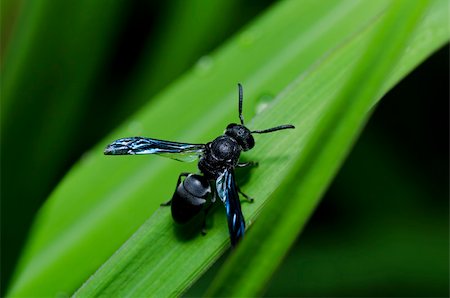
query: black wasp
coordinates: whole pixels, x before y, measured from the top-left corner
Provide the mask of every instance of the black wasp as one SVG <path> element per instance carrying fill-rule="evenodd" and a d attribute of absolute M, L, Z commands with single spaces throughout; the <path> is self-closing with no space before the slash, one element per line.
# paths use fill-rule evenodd
<path fill-rule="evenodd" d="M 176 188 L 171 200 L 161 205 L 171 205 L 172 216 L 176 222 L 181 223 L 187 222 L 203 210 L 205 215 L 218 196 L 225 206 L 231 243 L 233 247 L 243 236 L 245 229 L 245 221 L 242 213 L 238 192 L 248 199 L 250 198 L 241 192 L 235 181 L 234 172 L 235 167 L 244 167 L 254 165 L 254 162 L 240 163 L 239 159 L 241 151 L 247 151 L 253 148 L 255 144 L 252 134 L 259 134 L 272 132 L 284 129 L 294 128 L 294 125 L 282 125 L 267 129 L 251 131 L 245 126 L 242 113 L 243 93 L 242 86 L 238 83 L 239 99 L 239 112 L 240 124 L 231 123 L 227 126 L 224 134 L 205 144 L 192 144 L 167 141 L 141 137 L 134 137 L 118 139 L 106 147 L 104 155 L 158 154 L 182 161 L 192 161 L 199 158 L 198 167 L 202 174 L 183 173 L 179 175 Z"/>

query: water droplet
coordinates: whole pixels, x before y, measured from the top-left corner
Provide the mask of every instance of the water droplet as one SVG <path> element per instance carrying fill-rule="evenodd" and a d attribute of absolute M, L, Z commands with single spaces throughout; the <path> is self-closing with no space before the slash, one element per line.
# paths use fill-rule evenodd
<path fill-rule="evenodd" d="M 195 70 L 200 74 L 206 74 L 212 67 L 213 63 L 213 59 L 209 56 L 202 56 L 197 62 L 195 66 Z"/>
<path fill-rule="evenodd" d="M 239 42 L 241 46 L 247 47 L 253 44 L 260 36 L 261 35 L 260 32 L 259 32 L 255 30 L 249 30 L 242 33 L 239 38 Z"/>
<path fill-rule="evenodd" d="M 65 292 L 60 292 L 56 293 L 55 297 L 58 298 L 69 298 L 70 296 L 70 294 Z"/>
<path fill-rule="evenodd" d="M 411 52 L 412 51 L 412 47 L 410 45 L 406 47 L 404 51 L 405 54 L 407 54 Z"/>
<path fill-rule="evenodd" d="M 264 94 L 266 95 L 262 95 L 258 100 L 255 110 L 256 114 L 259 114 L 269 107 L 274 98 L 275 97 L 269 94 Z"/>
<path fill-rule="evenodd" d="M 130 134 L 130 135 L 134 135 L 137 136 L 142 134 L 143 130 L 143 126 L 140 122 L 136 121 L 131 121 L 128 125 L 127 129 Z"/>

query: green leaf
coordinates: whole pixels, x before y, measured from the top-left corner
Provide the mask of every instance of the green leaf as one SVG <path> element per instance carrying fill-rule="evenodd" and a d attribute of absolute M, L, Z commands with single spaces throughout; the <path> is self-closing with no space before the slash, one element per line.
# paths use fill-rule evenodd
<path fill-rule="evenodd" d="M 352 65 L 365 49 L 371 31 L 377 26 L 388 1 L 290 1 L 280 3 L 215 54 L 201 60 L 196 67 L 182 79 L 157 97 L 152 103 L 89 153 L 74 167 L 55 191 L 39 214 L 9 294 L 13 296 L 70 294 L 100 266 L 158 207 L 160 203 L 170 198 L 177 175 L 180 171 L 194 170 L 194 165 L 190 166 L 151 156 L 112 158 L 102 156 L 102 149 L 111 140 L 124 136 L 143 134 L 154 137 L 187 142 L 205 142 L 213 139 L 226 124 L 237 119 L 236 81 L 241 81 L 245 89 L 244 113 L 247 119 L 256 114 L 255 108 L 269 105 L 248 124 L 252 128 L 263 128 L 284 123 L 294 123 L 298 129 L 258 137 L 256 148 L 244 156 L 249 160 L 258 160 L 260 165 L 242 186 L 245 192 L 256 198 L 255 204 L 243 204 L 243 211 L 250 225 L 265 207 L 271 195 L 287 177 L 297 160 L 306 140 L 312 137 L 326 107 L 331 103 L 342 83 L 348 76 Z M 158 210 L 94 276 L 79 290 L 78 295 L 98 295 L 163 296 L 182 293 L 230 244 L 224 214 L 220 207 L 213 215 L 212 225 L 206 238 L 199 236 L 197 230 L 184 232 L 174 227 L 168 208 Z M 394 73 L 385 83 L 387 88 L 391 86 L 433 51 L 449 39 L 442 25 L 446 20 L 445 1 L 435 1 Z M 293 97 L 301 86 L 300 97 Z"/>
<path fill-rule="evenodd" d="M 219 296 L 241 297 L 254 296 L 260 293 L 305 224 L 319 201 L 321 196 L 348 152 L 354 140 L 364 125 L 374 101 L 387 91 L 384 86 L 389 74 L 393 71 L 397 62 L 407 45 L 408 39 L 416 27 L 428 3 L 423 1 L 412 7 L 407 1 L 395 1 L 390 7 L 374 29 L 374 37 L 368 35 L 369 39 L 364 44 L 368 44 L 362 55 L 346 77 L 342 81 L 343 86 L 340 92 L 332 97 L 330 103 L 322 112 L 321 119 L 316 123 L 313 134 L 305 138 L 304 145 L 294 166 L 289 169 L 285 179 L 271 197 L 267 207 L 263 211 L 248 236 L 248 240 L 241 245 L 224 266 L 210 287 L 207 296 Z M 287 97 L 300 97 L 305 87 L 300 84 Z M 350 41 L 342 50 L 353 45 Z M 379 50 L 383 44 L 383 51 Z M 367 68 L 372 71 L 367 73 Z"/>
<path fill-rule="evenodd" d="M 157 232 L 166 227 L 158 225 L 166 214 L 162 215 L 158 212 L 121 248 L 91 279 L 78 293 L 80 296 L 117 293 L 130 296 L 151 294 L 159 296 L 178 294 L 177 287 L 184 288 L 186 280 L 180 280 L 180 275 L 177 269 L 183 267 L 183 272 L 187 271 L 187 280 L 199 270 L 198 266 L 194 262 L 201 258 L 204 253 L 207 257 L 214 242 L 193 247 L 181 245 L 168 251 L 160 252 L 159 247 L 153 247 L 155 243 L 164 243 L 168 246 L 168 237 Z M 320 99 L 324 101 L 329 100 L 328 105 L 336 103 L 332 101 L 340 98 L 341 108 L 343 99 L 353 98 L 354 93 L 348 95 L 349 89 L 353 92 L 367 92 L 365 88 L 357 89 L 348 87 L 355 86 L 355 81 L 350 81 L 345 93 L 337 96 L 331 92 L 328 100 L 318 95 L 308 99 L 301 93 L 307 93 L 316 86 L 318 81 L 323 83 L 323 88 L 328 89 L 327 81 L 331 75 L 336 75 L 335 67 L 350 64 L 356 53 L 360 53 L 366 44 L 360 40 L 364 37 L 359 36 L 336 52 L 334 57 L 319 67 L 314 75 L 306 78 L 294 90 L 286 94 L 281 109 L 300 100 L 303 104 L 307 101 L 313 102 Z M 255 248 L 264 245 L 264 236 L 253 240 L 251 230 L 249 236 L 243 243 L 244 247 L 250 245 L 251 249 L 247 250 L 226 267 L 233 269 L 228 271 L 227 280 L 219 280 L 217 289 L 209 295 L 242 296 L 253 296 L 256 291 L 246 292 L 239 291 L 251 285 L 252 278 L 247 274 L 260 269 L 266 275 L 271 273 L 263 265 L 261 260 L 268 260 L 269 265 L 277 264 L 270 255 L 266 255 L 267 248 L 260 250 Z M 258 230 L 270 240 L 270 247 L 275 246 L 274 243 L 280 243 L 286 233 L 290 235 L 290 240 L 295 237 L 297 233 L 292 233 L 292 229 L 284 229 L 270 220 L 266 225 L 260 224 Z M 372 96 L 362 95 L 366 100 L 363 105 L 356 106 L 360 109 L 356 115 L 360 120 L 365 118 L 366 112 L 380 92 L 381 83 L 386 81 L 379 79 L 386 69 L 380 68 L 374 68 L 374 73 L 378 74 L 378 82 L 371 84 Z M 292 207 L 292 214 L 294 218 L 298 217 L 299 209 L 294 207 L 291 201 L 297 197 L 284 193 L 285 202 L 272 200 L 273 204 L 264 209 L 270 214 L 275 213 L 277 218 L 283 218 L 286 212 L 286 206 Z M 308 126 L 313 128 L 317 134 L 317 117 L 306 117 L 309 113 L 302 111 L 304 122 L 300 126 L 306 128 L 299 130 L 298 140 L 302 138 L 299 134 L 308 131 Z M 278 167 L 261 174 L 275 177 L 282 175 L 283 168 Z M 259 146 L 260 151 L 265 152 L 271 151 L 269 157 L 275 158 L 279 154 L 275 148 L 272 152 L 270 146 Z M 281 148 L 288 148 L 293 139 L 286 138 L 278 142 Z M 325 170 L 331 175 L 336 167 L 334 163 L 325 163 Z M 267 237 L 267 230 L 274 231 L 283 231 L 282 236 Z M 302 147 L 299 143 L 293 150 L 286 149 L 282 152 L 290 156 L 289 152 L 295 152 Z M 349 146 L 347 145 L 333 151 L 341 155 Z M 388 56 L 383 65 L 390 67 L 393 58 Z M 381 44 L 377 39 L 371 53 L 372 55 L 378 52 L 376 45 Z M 272 117 L 277 110 L 274 106 L 270 111 L 264 114 Z M 373 63 L 374 57 L 364 64 L 358 65 L 360 70 L 369 63 Z M 256 279 L 257 286 L 261 287 L 266 280 Z M 318 137 L 312 132 L 309 136 L 305 136 L 303 140 L 309 141 L 308 137 Z M 361 74 L 359 73 L 349 78 L 360 80 Z M 255 258 L 251 257 L 254 252 L 262 252 Z M 253 119 L 258 123 L 263 114 L 262 114 Z M 387 23 L 379 26 L 385 32 Z M 287 182 L 290 176 L 295 179 L 298 175 L 287 175 Z M 404 48 L 398 45 L 394 49 L 398 51 Z M 347 136 L 344 140 L 350 143 L 352 139 Z M 359 129 L 360 125 L 349 127 L 352 129 Z M 330 131 L 329 124 L 322 129 Z M 323 178 L 330 178 L 323 174 L 317 176 Z M 366 40 L 372 36 L 368 34 L 364 36 Z M 398 78 L 391 78 L 391 85 L 393 80 L 398 80 Z M 246 260 L 255 261 L 254 265 Z M 226 289 L 235 289 L 227 293 Z M 408 27 L 409 32 L 415 27 Z M 311 207 L 304 212 L 311 212 Z M 323 190 L 323 182 L 319 187 Z M 286 110 L 294 111 L 292 107 Z M 279 122 L 283 116 L 278 116 Z M 268 185 L 266 180 L 262 185 Z M 326 161 L 335 156 L 331 155 Z M 354 117 L 348 119 L 355 121 Z M 347 76 L 352 74 L 347 71 Z M 313 144 L 321 144 L 317 141 Z M 278 208 L 279 212 L 273 212 Z M 164 280 L 170 280 L 166 284 Z M 323 112 L 328 112 L 325 108 Z M 258 169 L 259 174 L 262 169 Z M 315 169 L 314 174 L 318 174 Z M 176 246 L 176 241 L 172 244 Z M 311 123 L 307 123 L 309 119 Z"/>

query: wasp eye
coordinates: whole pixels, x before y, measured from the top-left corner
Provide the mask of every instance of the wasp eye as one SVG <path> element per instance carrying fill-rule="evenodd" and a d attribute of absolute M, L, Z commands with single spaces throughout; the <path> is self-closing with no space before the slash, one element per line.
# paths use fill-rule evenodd
<path fill-rule="evenodd" d="M 238 125 L 234 123 L 231 123 L 227 125 L 226 129 L 229 130 L 227 129 L 232 129 L 233 127 L 238 126 Z"/>

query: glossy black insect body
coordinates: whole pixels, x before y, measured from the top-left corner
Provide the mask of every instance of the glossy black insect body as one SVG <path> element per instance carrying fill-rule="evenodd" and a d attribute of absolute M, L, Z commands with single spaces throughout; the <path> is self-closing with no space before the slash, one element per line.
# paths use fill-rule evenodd
<path fill-rule="evenodd" d="M 204 176 L 196 174 L 182 173 L 178 179 L 176 189 L 171 200 L 163 205 L 171 205 L 172 216 L 175 221 L 180 224 L 186 223 L 203 210 L 208 204 L 213 202 L 211 187 L 208 180 Z M 185 179 L 181 180 L 184 175 Z"/>
<path fill-rule="evenodd" d="M 174 193 L 170 201 L 161 205 L 171 205 L 172 216 L 176 222 L 183 224 L 189 221 L 198 214 L 202 212 L 206 213 L 218 197 L 225 204 L 231 244 L 234 246 L 243 237 L 245 230 L 245 221 L 241 209 L 239 192 L 247 199 L 250 197 L 241 192 L 235 181 L 234 168 L 254 165 L 254 162 L 240 163 L 239 159 L 241 151 L 247 151 L 253 148 L 255 144 L 253 134 L 267 133 L 284 129 L 294 128 L 294 125 L 283 125 L 264 130 L 250 131 L 244 124 L 242 112 L 243 92 L 241 84 L 238 84 L 239 92 L 239 112 L 240 124 L 233 123 L 228 125 L 223 135 L 206 144 L 192 144 L 173 142 L 141 137 L 135 137 L 119 139 L 108 145 L 103 154 L 108 155 L 153 154 L 158 154 L 182 161 L 191 161 L 199 159 L 198 166 L 201 174 L 195 174 L 183 173 L 179 176 Z"/>

